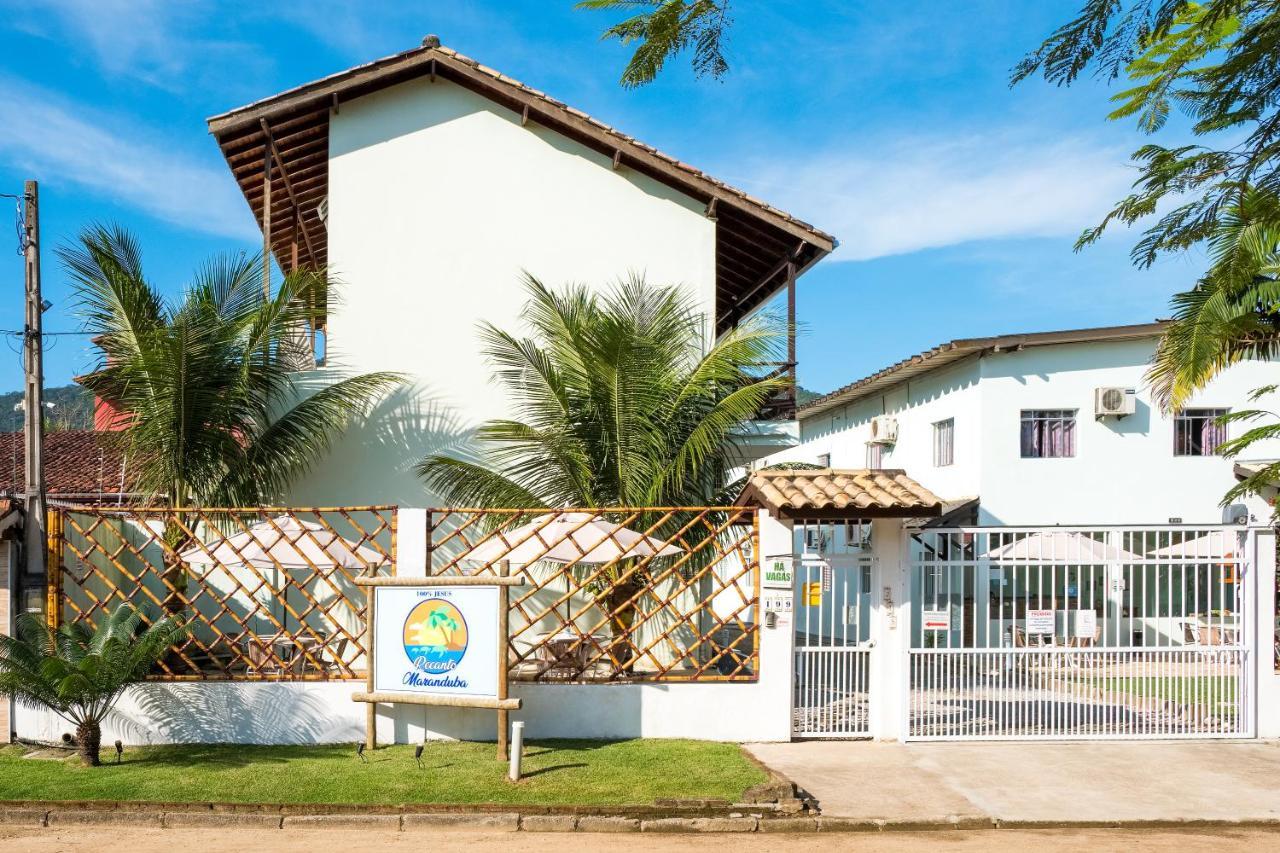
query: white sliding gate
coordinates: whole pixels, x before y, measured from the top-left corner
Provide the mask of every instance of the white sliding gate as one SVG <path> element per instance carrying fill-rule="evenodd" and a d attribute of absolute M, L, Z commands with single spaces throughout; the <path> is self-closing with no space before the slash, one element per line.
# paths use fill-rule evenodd
<path fill-rule="evenodd" d="M 796 561 L 794 576 L 795 663 L 793 709 L 793 734 L 798 737 L 858 738 L 870 736 L 871 617 L 871 555 L 861 550 L 859 538 L 864 530 L 857 522 L 850 524 L 796 525 L 800 538 L 796 552 L 803 555 Z"/>
<path fill-rule="evenodd" d="M 1253 543 L 1250 531 L 1232 527 L 1064 528 L 932 528 L 908 536 L 911 602 L 908 739 L 1045 739 L 1249 737 L 1255 732 L 1253 677 L 1253 579 L 1248 558 Z"/>

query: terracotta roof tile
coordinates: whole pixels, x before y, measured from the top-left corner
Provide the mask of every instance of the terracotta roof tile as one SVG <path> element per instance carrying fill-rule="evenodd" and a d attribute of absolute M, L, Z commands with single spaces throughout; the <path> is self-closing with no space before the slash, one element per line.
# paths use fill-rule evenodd
<path fill-rule="evenodd" d="M 130 491 L 134 484 L 120 454 L 103 433 L 87 430 L 47 431 L 44 443 L 44 459 L 46 490 L 49 496 L 111 494 L 120 492 L 122 473 L 126 478 L 123 489 Z M 0 432 L 0 494 L 21 494 L 25 492 L 24 432 Z"/>
<path fill-rule="evenodd" d="M 826 513 L 848 512 L 849 517 L 885 516 L 892 517 L 920 517 L 940 513 L 943 501 L 899 469 L 778 469 L 756 472 L 751 476 L 742 494 L 742 502 L 761 505 L 784 516 L 802 517 L 806 511 Z"/>

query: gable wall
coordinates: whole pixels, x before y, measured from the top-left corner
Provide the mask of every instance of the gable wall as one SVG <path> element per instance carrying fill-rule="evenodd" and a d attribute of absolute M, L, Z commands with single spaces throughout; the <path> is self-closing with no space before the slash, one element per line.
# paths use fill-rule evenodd
<path fill-rule="evenodd" d="M 483 320 L 517 332 L 524 298 L 520 278 L 525 269 L 552 287 L 576 281 L 603 288 L 634 271 L 652 282 L 687 285 L 709 315 L 715 308 L 715 223 L 704 216 L 703 205 L 624 167 L 614 172 L 610 159 L 530 122 L 453 83 L 415 80 L 343 104 L 330 129 L 329 220 L 329 267 L 342 284 L 329 321 L 329 366 L 352 371 L 395 370 L 409 374 L 414 385 L 381 408 L 372 424 L 345 436 L 326 465 L 293 488 L 290 502 L 355 503 L 388 501 L 419 505 L 428 498 L 409 468 L 425 454 L 466 445 L 467 430 L 485 419 L 507 415 L 503 391 L 491 381 L 492 371 L 479 353 L 477 326 Z"/>

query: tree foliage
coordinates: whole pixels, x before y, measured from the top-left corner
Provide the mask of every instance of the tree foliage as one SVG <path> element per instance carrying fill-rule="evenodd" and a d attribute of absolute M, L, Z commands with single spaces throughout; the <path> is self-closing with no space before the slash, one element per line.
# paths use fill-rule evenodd
<path fill-rule="evenodd" d="M 653 81 L 669 59 L 689 49 L 693 50 L 692 66 L 695 74 L 720 79 L 730 70 L 726 55 L 727 34 L 732 24 L 729 14 L 730 0 L 580 0 L 577 8 L 593 10 L 622 10 L 633 14 L 603 31 L 603 38 L 617 40 L 625 45 L 635 44 L 636 48 L 621 77 L 622 86 L 629 88 L 642 86 Z"/>
<path fill-rule="evenodd" d="M 1280 5 L 1258 0 L 1210 0 L 1202 4 L 1179 0 L 1088 0 L 1076 18 L 1061 27 L 1014 69 L 1013 83 L 1037 74 L 1059 85 L 1071 85 L 1090 67 L 1107 80 L 1125 76 L 1133 85 L 1114 95 L 1113 119 L 1135 118 L 1140 129 L 1152 133 L 1162 129 L 1175 108 L 1190 118 L 1190 133 L 1203 144 L 1145 145 L 1133 154 L 1140 172 L 1133 193 L 1117 203 L 1100 224 L 1083 232 L 1077 247 L 1095 242 L 1112 223 L 1132 224 L 1159 214 L 1132 251 L 1133 261 L 1147 267 L 1165 253 L 1184 250 L 1211 239 L 1226 207 L 1247 187 L 1271 195 L 1280 194 L 1280 53 Z M 1173 204 L 1169 210 L 1157 210 L 1162 203 Z"/>
<path fill-rule="evenodd" d="M 22 614 L 17 621 L 17 636 L 0 636 L 0 693 L 28 706 L 45 707 L 76 726 L 77 743 L 84 764 L 99 765 L 100 724 L 128 685 L 143 680 L 152 666 L 186 635 L 184 626 L 172 617 L 161 618 L 143 627 L 141 613 L 125 603 L 105 617 L 93 632 L 80 623 L 64 625 L 53 632 L 40 614 Z"/>
<path fill-rule="evenodd" d="M 58 250 L 65 269 L 76 286 L 80 310 L 100 349 L 100 360 L 82 383 L 121 412 L 127 425 L 117 436 L 144 492 L 166 497 L 174 505 L 248 506 L 274 498 L 321 455 L 333 437 L 399 381 L 395 374 L 375 373 L 328 381 L 303 375 L 310 353 L 306 332 L 327 297 L 327 279 L 322 272 L 303 270 L 288 274 L 270 297 L 263 292 L 261 258 L 241 255 L 217 256 L 200 268 L 177 301 L 167 301 L 145 276 L 139 244 L 120 228 L 93 227 L 82 233 L 78 242 Z"/>
<path fill-rule="evenodd" d="M 1134 264 L 1147 268 L 1163 255 L 1200 247 L 1207 251 L 1209 268 L 1193 285 L 1173 298 L 1174 317 L 1161 340 L 1149 374 L 1157 399 L 1168 409 L 1178 409 L 1222 370 L 1244 359 L 1270 359 L 1280 353 L 1280 94 L 1280 4 L 1258 0 L 1087 0 L 1077 17 L 1061 27 L 1014 69 L 1014 83 L 1036 74 L 1060 85 L 1069 85 L 1091 67 L 1106 80 L 1125 76 L 1131 85 L 1114 95 L 1111 120 L 1134 119 L 1139 129 L 1152 135 L 1165 129 L 1174 110 L 1185 114 L 1194 143 L 1172 145 L 1146 144 L 1133 154 L 1140 171 L 1132 193 L 1118 202 L 1097 226 L 1086 229 L 1077 242 L 1077 249 L 1098 240 L 1112 223 L 1131 225 L 1154 218 L 1132 250 Z M 1264 440 L 1280 437 L 1280 425 L 1257 422 L 1273 414 L 1252 408 L 1232 413 L 1222 421 L 1254 424 L 1219 449 L 1226 456 L 1238 455 Z M 1272 486 L 1280 476 L 1280 466 L 1269 466 L 1232 489 L 1223 502 Z M 1256 391 L 1255 400 L 1276 390 L 1270 386 Z"/>
<path fill-rule="evenodd" d="M 455 505 L 511 508 L 723 505 L 733 498 L 727 474 L 734 464 L 733 433 L 754 416 L 769 397 L 786 386 L 787 377 L 759 378 L 757 366 L 781 360 L 786 337 L 774 322 L 764 320 L 739 326 L 708 346 L 708 321 L 685 294 L 673 287 L 654 287 L 635 277 L 600 295 L 578 285 L 557 294 L 531 276 L 525 280 L 529 299 L 524 315 L 534 335 L 522 338 L 490 325 L 482 327 L 482 340 L 499 382 L 508 389 L 514 418 L 486 422 L 475 434 L 485 456 L 478 462 L 436 454 L 417 467 L 429 487 Z"/>

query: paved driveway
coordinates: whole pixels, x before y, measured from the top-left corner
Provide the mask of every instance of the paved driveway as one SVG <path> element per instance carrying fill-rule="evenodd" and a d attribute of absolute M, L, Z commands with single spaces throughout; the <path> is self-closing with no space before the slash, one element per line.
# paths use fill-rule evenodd
<path fill-rule="evenodd" d="M 899 820 L 946 820 L 949 816 L 994 818 L 1009 821 L 1280 820 L 1280 745 L 1273 742 L 1215 742 L 930 743 L 908 745 L 850 741 L 804 741 L 785 744 L 755 744 L 747 747 L 757 758 L 789 777 L 819 800 L 824 815 Z"/>

